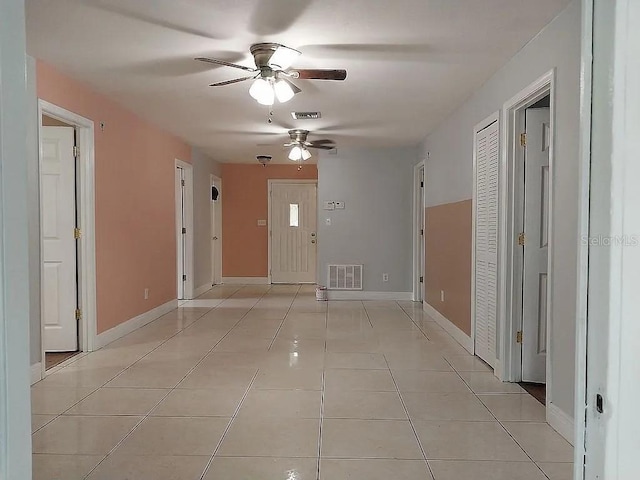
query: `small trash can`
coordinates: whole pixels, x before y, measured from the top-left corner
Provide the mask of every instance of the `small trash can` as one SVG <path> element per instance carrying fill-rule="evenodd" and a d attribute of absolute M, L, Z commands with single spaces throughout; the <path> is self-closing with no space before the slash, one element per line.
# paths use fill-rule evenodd
<path fill-rule="evenodd" d="M 327 292 L 327 288 L 323 286 L 318 285 L 317 287 L 316 285 L 316 300 L 319 301 L 327 301 L 328 299 Z"/>

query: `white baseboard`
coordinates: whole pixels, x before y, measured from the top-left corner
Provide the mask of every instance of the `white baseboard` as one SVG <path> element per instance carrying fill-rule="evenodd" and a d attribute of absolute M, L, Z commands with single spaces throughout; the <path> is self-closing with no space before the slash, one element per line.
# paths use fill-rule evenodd
<path fill-rule="evenodd" d="M 39 362 L 30 366 L 30 385 L 33 385 L 41 380 L 42 380 L 42 364 L 43 363 Z"/>
<path fill-rule="evenodd" d="M 205 293 L 209 291 L 212 287 L 213 286 L 209 284 L 205 284 L 195 289 L 193 293 L 194 293 L 194 298 L 196 298 Z"/>
<path fill-rule="evenodd" d="M 411 300 L 413 295 L 412 292 L 385 292 L 341 290 L 327 290 L 328 300 L 352 300 L 357 301 L 376 300 L 399 301 Z"/>
<path fill-rule="evenodd" d="M 546 413 L 547 423 L 572 445 L 574 445 L 574 420 L 567 414 L 553 403 L 548 403 L 546 407 Z"/>
<path fill-rule="evenodd" d="M 428 303 L 423 302 L 423 309 L 427 314 L 462 346 L 470 353 L 474 355 L 474 346 L 471 337 L 466 334 L 445 317 L 441 313 Z"/>
<path fill-rule="evenodd" d="M 96 336 L 96 348 L 101 348 L 110 343 L 126 335 L 151 322 L 174 309 L 178 308 L 178 300 L 176 299 L 170 301 L 120 324 Z"/>
<path fill-rule="evenodd" d="M 230 285 L 259 285 L 270 284 L 268 277 L 222 277 L 222 283 Z"/>

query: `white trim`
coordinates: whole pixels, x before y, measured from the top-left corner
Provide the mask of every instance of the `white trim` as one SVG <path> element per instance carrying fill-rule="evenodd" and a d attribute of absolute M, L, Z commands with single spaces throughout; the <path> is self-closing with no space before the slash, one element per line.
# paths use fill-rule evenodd
<path fill-rule="evenodd" d="M 210 201 L 211 241 L 211 286 L 222 282 L 222 207 L 222 179 L 214 174 L 210 174 L 210 190 L 209 195 L 211 195 L 211 189 L 215 186 L 218 190 L 218 200 L 214 201 L 210 197 Z M 218 237 L 219 246 L 220 256 L 215 255 L 216 251 L 213 241 L 214 236 Z M 219 231 L 216 231 L 216 224 L 220 226 Z M 220 276 L 215 275 L 219 270 Z M 219 205 L 217 214 L 216 211 L 217 205 Z M 194 291 L 194 296 L 197 296 Z"/>
<path fill-rule="evenodd" d="M 38 99 L 38 144 L 41 145 L 41 138 L 42 118 L 43 114 L 71 125 L 75 127 L 80 151 L 79 162 L 79 175 L 77 214 L 82 235 L 78 242 L 79 250 L 78 254 L 79 290 L 80 307 L 82 311 L 82 319 L 79 325 L 79 351 L 90 352 L 96 349 L 97 323 L 95 223 L 95 159 L 94 126 L 93 121 L 42 99 Z M 41 317 L 41 360 L 42 379 L 45 375 L 44 324 Z M 44 304 L 42 287 L 43 265 L 40 260 L 40 295 L 41 311 Z M 40 184 L 41 147 L 39 148 L 38 177 L 38 183 Z M 43 243 L 40 235 L 40 259 L 42 259 Z M 42 224 L 42 217 L 40 211 L 40 224 Z"/>
<path fill-rule="evenodd" d="M 331 290 L 327 290 L 328 300 L 348 300 L 361 301 L 374 300 L 397 301 L 411 301 L 413 297 L 413 292 L 386 292 L 364 291 L 351 291 Z"/>
<path fill-rule="evenodd" d="M 413 221 L 413 284 L 412 301 L 422 302 L 424 299 L 424 283 L 420 283 L 420 274 L 425 271 L 425 259 L 424 248 L 426 231 L 420 237 L 419 230 L 422 226 L 426 227 L 425 220 L 425 201 L 424 197 L 425 189 L 422 188 L 423 195 L 420 195 L 421 190 L 420 181 L 421 183 L 420 171 L 426 172 L 425 163 L 424 159 L 414 166 Z"/>
<path fill-rule="evenodd" d="M 271 273 L 272 269 L 272 238 L 271 233 L 272 221 L 272 204 L 271 200 L 272 196 L 272 186 L 275 184 L 316 184 L 316 204 L 317 202 L 317 189 L 318 179 L 267 179 L 268 189 L 267 195 L 268 199 L 268 218 L 267 222 L 268 234 L 268 283 L 272 284 L 272 277 Z M 316 282 L 318 282 L 318 270 L 316 264 Z M 318 225 L 317 224 L 318 220 L 316 217 L 316 234 Z"/>
<path fill-rule="evenodd" d="M 185 250 L 185 258 L 184 273 L 186 276 L 183 295 L 185 299 L 194 299 L 194 242 L 193 191 L 193 165 L 178 159 L 175 159 L 175 168 L 182 168 L 184 172 L 185 187 L 184 196 L 184 225 L 186 229 Z M 178 217 L 177 211 L 178 199 L 176 191 L 176 197 L 175 201 L 176 209 L 176 226 Z M 178 252 L 176 247 L 176 264 L 178 265 Z M 177 226 L 177 239 L 180 238 Z M 177 282 L 180 279 L 176 278 Z"/>
<path fill-rule="evenodd" d="M 98 348 L 101 348 L 118 339 L 138 329 L 168 313 L 178 308 L 178 300 L 175 299 L 152 309 L 124 322 L 98 335 L 96 341 Z"/>
<path fill-rule="evenodd" d="M 473 180 L 472 193 L 472 240 L 471 281 L 471 342 L 472 348 L 469 353 L 475 354 L 475 332 L 476 334 L 475 293 L 476 261 L 476 229 L 477 207 L 477 191 L 476 189 L 477 159 L 476 138 L 478 133 L 491 125 L 497 121 L 498 135 L 502 135 L 502 127 L 498 110 L 474 126 L 473 136 L 472 169 Z M 496 359 L 494 365 L 498 360 L 499 354 L 496 351 Z M 498 343 L 498 339 L 496 339 L 496 348 Z M 500 244 L 497 248 L 500 249 Z M 495 322 L 498 323 L 498 318 Z"/>
<path fill-rule="evenodd" d="M 471 337 L 466 334 L 445 317 L 437 310 L 432 306 L 426 302 L 423 302 L 423 310 L 440 326 L 460 344 L 466 350 L 473 355 L 474 345 Z"/>
<path fill-rule="evenodd" d="M 499 354 L 502 364 L 502 381 L 519 382 L 522 376 L 521 347 L 516 341 L 516 333 L 522 326 L 521 304 L 522 300 L 522 289 L 518 287 L 521 281 L 523 266 L 522 252 L 516 251 L 513 247 L 516 243 L 517 235 L 522 223 L 522 211 L 520 198 L 523 194 L 520 184 L 522 180 L 520 171 L 513 166 L 523 164 L 517 160 L 524 155 L 518 141 L 522 126 L 523 113 L 526 108 L 547 95 L 550 95 L 550 114 L 551 132 L 549 160 L 549 236 L 550 240 L 548 249 L 547 356 L 547 399 L 551 402 L 551 361 L 553 354 L 553 344 L 551 340 L 551 329 L 553 298 L 553 257 L 554 253 L 553 230 L 553 216 L 555 161 L 555 69 L 552 69 L 503 104 L 502 115 L 503 130 L 501 147 L 499 229 L 499 280 L 498 312 L 499 318 Z"/>
<path fill-rule="evenodd" d="M 557 406 L 553 403 L 548 402 L 546 406 L 546 419 L 548 424 L 572 445 L 574 445 L 574 437 L 575 433 L 574 420 Z"/>
<path fill-rule="evenodd" d="M 209 291 L 212 287 L 212 285 L 208 284 L 204 284 L 194 290 L 194 298 L 196 298 L 200 296 Z"/>
<path fill-rule="evenodd" d="M 43 373 L 43 367 L 42 363 L 45 363 L 43 362 L 39 362 L 30 366 L 30 385 L 33 385 L 38 382 L 42 380 L 43 376 L 42 371 Z"/>
<path fill-rule="evenodd" d="M 222 284 L 233 285 L 265 285 L 271 283 L 269 277 L 222 277 Z"/>
<path fill-rule="evenodd" d="M 579 204 L 578 219 L 579 239 L 587 238 L 589 234 L 590 169 L 591 165 L 591 135 L 593 55 L 593 0 L 583 0 L 581 5 L 582 23 L 580 94 L 580 99 L 579 174 Z M 575 418 L 580 420 L 574 421 L 574 465 L 584 465 L 585 454 L 586 414 L 584 414 L 587 403 L 587 316 L 589 247 L 580 240 L 577 245 L 578 270 L 577 274 L 576 303 L 576 352 L 575 379 L 575 397 L 574 404 Z M 574 468 L 574 480 L 584 480 L 584 468 Z"/>

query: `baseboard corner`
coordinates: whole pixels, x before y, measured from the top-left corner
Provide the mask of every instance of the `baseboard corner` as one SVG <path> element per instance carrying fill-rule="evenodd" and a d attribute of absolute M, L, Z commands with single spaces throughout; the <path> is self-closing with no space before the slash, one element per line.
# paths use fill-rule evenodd
<path fill-rule="evenodd" d="M 42 362 L 38 362 L 30 366 L 30 385 L 33 385 L 41 380 L 42 380 Z"/>
<path fill-rule="evenodd" d="M 560 409 L 556 404 L 549 402 L 546 407 L 546 415 L 547 423 L 573 446 L 574 444 L 575 433 L 574 428 L 574 419 L 570 417 L 567 413 Z"/>
<path fill-rule="evenodd" d="M 434 307 L 425 301 L 423 304 L 423 310 L 440 326 L 466 350 L 473 355 L 474 353 L 474 347 L 472 338 L 465 333 L 443 315 Z"/>

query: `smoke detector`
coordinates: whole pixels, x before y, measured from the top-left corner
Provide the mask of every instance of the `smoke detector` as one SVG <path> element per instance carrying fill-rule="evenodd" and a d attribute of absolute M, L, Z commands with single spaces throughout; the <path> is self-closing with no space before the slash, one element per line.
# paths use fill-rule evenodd
<path fill-rule="evenodd" d="M 273 156 L 267 155 L 258 155 L 256 158 L 259 163 L 263 166 L 265 166 L 271 161 L 272 157 Z"/>

